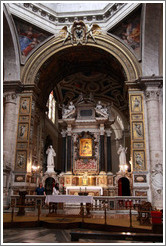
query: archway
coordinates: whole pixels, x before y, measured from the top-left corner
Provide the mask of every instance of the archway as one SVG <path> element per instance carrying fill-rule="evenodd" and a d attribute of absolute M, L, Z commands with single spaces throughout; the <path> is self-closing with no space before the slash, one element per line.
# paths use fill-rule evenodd
<path fill-rule="evenodd" d="M 130 185 L 129 180 L 125 177 L 123 177 L 119 179 L 118 182 L 118 196 L 130 196 L 131 194 L 130 189 Z"/>
<path fill-rule="evenodd" d="M 112 103 L 116 109 L 115 111 L 124 116 L 124 122 L 127 122 L 123 130 L 129 129 L 129 113 L 127 92 L 125 82 L 128 81 L 137 79 L 141 74 L 140 64 L 132 52 L 122 43 L 117 39 L 109 35 L 96 35 L 95 38 L 98 43 L 94 43 L 93 40 L 89 40 L 87 44 L 81 45 L 71 45 L 70 40 L 68 40 L 64 45 L 62 39 L 53 37 L 33 54 L 27 61 L 22 71 L 22 81 L 27 88 L 34 88 L 35 96 L 40 109 L 44 111 L 50 92 L 53 91 L 59 106 L 61 104 L 65 103 L 66 107 L 70 101 L 76 102 L 78 97 L 81 92 L 86 92 L 90 93 L 93 89 L 95 101 L 101 100 L 105 103 Z M 116 122 L 113 130 L 118 128 L 118 130 L 115 134 L 116 137 L 122 137 L 122 134 L 118 133 L 121 121 Z M 57 170 L 62 168 L 58 166 L 61 162 L 61 153 L 57 153 Z M 60 136 L 57 143 L 59 150 L 62 150 L 60 141 Z M 116 152 L 117 145 L 114 143 L 114 152 Z M 72 82 L 79 82 L 77 85 L 73 85 Z M 58 113 L 60 120 L 63 116 Z M 62 108 L 58 108 L 62 113 Z M 82 79 L 82 85 L 80 82 L 80 79 Z M 72 75 L 74 79 L 72 80 Z"/>
<path fill-rule="evenodd" d="M 48 177 L 45 181 L 45 189 L 46 195 L 51 195 L 53 190 L 53 186 L 55 185 L 55 179 L 51 177 Z"/>

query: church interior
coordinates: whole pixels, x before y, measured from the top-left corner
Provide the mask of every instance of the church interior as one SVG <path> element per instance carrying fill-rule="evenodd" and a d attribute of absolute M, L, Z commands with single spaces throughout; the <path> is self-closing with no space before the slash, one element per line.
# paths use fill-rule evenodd
<path fill-rule="evenodd" d="M 129 232 L 147 233 L 143 237 L 146 242 L 149 232 L 153 241 L 161 242 L 162 228 L 163 224 L 162 217 L 164 212 L 163 189 L 163 88 L 163 20 L 165 16 L 163 2 L 150 3 L 142 2 L 83 2 L 62 2 L 13 2 L 3 3 L 3 146 L 3 192 L 4 242 L 31 242 L 24 238 L 12 241 L 7 232 L 20 223 L 26 228 L 30 223 L 26 216 L 38 218 L 37 222 L 41 221 L 41 217 L 47 218 L 47 225 L 55 223 L 54 228 L 70 229 L 68 216 L 75 209 L 78 213 L 82 222 L 82 228 L 87 229 L 98 230 L 103 242 L 115 242 L 112 235 L 103 235 L 108 217 L 118 226 L 123 226 L 123 220 L 130 220 Z M 63 242 L 68 236 L 68 231 L 63 231 L 62 235 L 52 241 L 49 238 L 32 242 L 37 243 Z M 96 242 L 89 233 L 83 235 L 79 232 L 79 237 L 85 240 L 81 243 Z M 100 227 L 95 224 L 105 218 L 105 223 Z M 69 228 L 64 226 L 62 221 L 65 215 Z M 71 239 L 74 243 L 78 236 L 72 232 Z M 133 229 L 132 222 L 138 224 L 137 228 Z M 115 229 L 122 233 L 127 229 Z M 117 234 L 124 241 L 124 235 Z M 58 211 L 63 214 L 63 218 L 59 216 Z M 90 227 L 92 220 L 95 225 Z M 84 239 L 89 236 L 89 242 Z M 158 221 L 154 219 L 156 214 Z"/>

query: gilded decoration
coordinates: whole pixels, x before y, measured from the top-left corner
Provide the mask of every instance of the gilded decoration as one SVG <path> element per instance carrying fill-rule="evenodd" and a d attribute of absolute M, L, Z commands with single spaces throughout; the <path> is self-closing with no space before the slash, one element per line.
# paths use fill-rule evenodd
<path fill-rule="evenodd" d="M 100 34 L 102 35 L 95 35 L 95 40 L 96 38 L 97 43 L 90 43 L 88 39 L 88 41 L 87 45 L 88 45 L 103 49 L 109 53 L 110 53 L 116 58 L 117 58 L 123 67 L 125 71 L 127 78 L 128 81 L 135 79 L 137 79 L 140 75 L 141 77 L 141 70 L 140 65 L 135 57 L 129 49 L 125 46 L 118 40 L 112 36 L 106 35 Z M 36 75 L 37 75 L 40 68 L 43 64 L 45 62 L 53 55 L 61 50 L 64 50 L 70 47 L 72 47 L 72 45 L 68 39 L 63 47 L 63 40 L 58 37 L 54 38 L 51 39 L 41 47 L 28 59 L 22 71 L 21 77 L 24 84 L 34 84 Z"/>
<path fill-rule="evenodd" d="M 19 123 L 18 126 L 18 140 L 25 141 L 29 140 L 28 139 L 28 135 L 29 127 L 28 123 L 24 124 L 23 123 Z"/>
<path fill-rule="evenodd" d="M 138 95 L 137 96 L 133 95 L 135 96 L 131 96 L 131 112 L 142 112 L 142 97 Z"/>
<path fill-rule="evenodd" d="M 144 138 L 143 123 L 144 122 L 132 122 L 133 136 L 133 140 L 141 140 L 139 139 L 143 140 Z"/>
<path fill-rule="evenodd" d="M 143 99 L 142 93 L 138 94 L 139 93 L 135 94 L 130 94 L 129 101 L 130 99 L 130 115 L 131 135 L 131 152 L 133 164 L 133 171 L 140 170 L 146 170 L 146 160 L 145 155 L 146 157 L 145 138 L 144 118 Z"/>
<path fill-rule="evenodd" d="M 77 136 L 76 142 L 75 145 L 75 158 L 74 169 L 74 173 L 83 173 L 86 171 L 90 172 L 91 173 L 96 173 L 98 170 L 98 161 L 96 157 L 95 148 L 96 144 L 95 142 L 95 138 L 93 134 L 89 132 L 83 132 L 78 135 Z"/>
<path fill-rule="evenodd" d="M 26 95 L 20 97 L 20 103 L 18 120 L 17 137 L 16 151 L 16 155 L 15 170 L 24 171 L 22 172 L 26 171 L 27 163 L 28 150 L 29 142 L 29 136 L 31 113 L 31 96 L 26 96 Z"/>
<path fill-rule="evenodd" d="M 24 151 L 18 150 L 16 154 L 16 170 L 21 170 L 19 169 L 24 170 L 26 170 L 27 156 L 27 151 L 23 150 Z"/>
<path fill-rule="evenodd" d="M 30 112 L 30 97 L 21 97 L 20 104 L 20 114 L 29 114 Z"/>
<path fill-rule="evenodd" d="M 137 170 L 144 170 L 145 168 L 145 155 L 144 151 L 138 151 L 134 150 L 133 152 L 134 156 L 134 169 Z"/>
<path fill-rule="evenodd" d="M 79 152 L 80 157 L 92 157 L 92 139 L 85 138 L 81 138 L 83 139 L 80 139 L 80 143 Z"/>

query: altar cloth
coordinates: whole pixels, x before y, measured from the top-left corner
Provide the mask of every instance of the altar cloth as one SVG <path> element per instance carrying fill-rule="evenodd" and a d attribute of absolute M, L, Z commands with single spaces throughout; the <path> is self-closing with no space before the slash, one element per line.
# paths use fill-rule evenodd
<path fill-rule="evenodd" d="M 91 196 L 87 196 L 71 195 L 47 195 L 45 201 L 46 204 L 49 204 L 50 202 L 59 203 L 92 203 L 93 201 L 93 197 Z"/>

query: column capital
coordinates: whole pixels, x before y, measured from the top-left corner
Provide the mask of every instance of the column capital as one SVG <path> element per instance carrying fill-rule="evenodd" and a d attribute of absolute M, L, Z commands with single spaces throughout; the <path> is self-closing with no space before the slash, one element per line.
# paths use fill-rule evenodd
<path fill-rule="evenodd" d="M 5 103 L 11 103 L 16 104 L 16 102 L 17 94 L 14 92 L 5 92 L 4 95 L 5 99 Z"/>
<path fill-rule="evenodd" d="M 159 99 L 160 91 L 158 90 L 146 90 L 145 93 L 145 97 L 146 101 L 158 101 Z"/>
<path fill-rule="evenodd" d="M 107 135 L 107 137 L 110 137 L 112 133 L 113 132 L 109 129 L 106 129 L 105 131 Z"/>
<path fill-rule="evenodd" d="M 100 124 L 100 135 L 104 135 L 105 130 L 104 129 L 104 124 Z"/>
<path fill-rule="evenodd" d="M 68 124 L 67 127 L 67 135 L 70 136 L 72 135 L 72 128 L 71 124 Z"/>
<path fill-rule="evenodd" d="M 62 137 L 66 137 L 66 130 L 62 129 L 61 133 L 62 135 Z"/>

